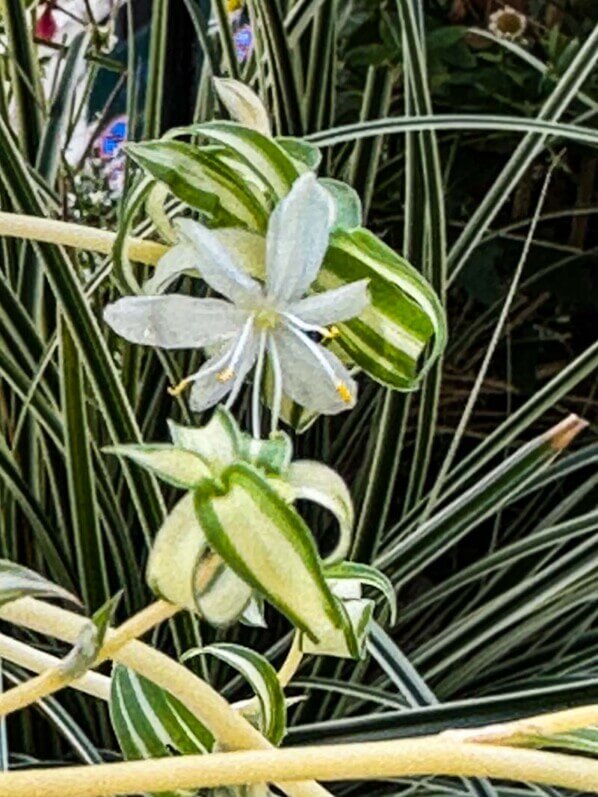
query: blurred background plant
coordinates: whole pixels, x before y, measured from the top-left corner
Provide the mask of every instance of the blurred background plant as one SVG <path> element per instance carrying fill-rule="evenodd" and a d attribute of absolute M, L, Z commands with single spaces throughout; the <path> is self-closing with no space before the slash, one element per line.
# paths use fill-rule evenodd
<path fill-rule="evenodd" d="M 598 39 L 593 1 L 530 2 L 371 0 L 250 0 L 247 4 L 188 0 L 113 3 L 0 1 L 0 209 L 67 219 L 115 231 L 123 219 L 122 195 L 131 183 L 121 144 L 158 136 L 175 125 L 210 119 L 218 108 L 211 77 L 234 76 L 254 86 L 271 112 L 275 134 L 310 137 L 324 151 L 322 173 L 349 181 L 362 196 L 367 225 L 421 270 L 444 298 L 451 332 L 447 354 L 417 394 L 391 393 L 373 382 L 364 383 L 359 407 L 347 416 L 319 420 L 296 441 L 298 455 L 326 461 L 348 480 L 359 514 L 354 559 L 378 563 L 398 588 L 399 621 L 387 634 L 376 629 L 363 664 L 305 661 L 293 685 L 307 698 L 291 710 L 289 740 L 297 743 L 394 737 L 543 711 L 598 699 L 596 609 L 596 363 L 596 154 L 588 144 L 533 129 L 510 132 L 500 118 L 573 123 L 591 130 L 596 110 Z M 68 588 L 76 584 L 91 611 L 122 586 L 126 612 L 140 608 L 149 598 L 143 575 L 150 540 L 174 494 L 99 452 L 109 442 L 167 439 L 166 418 L 192 419 L 182 400 L 175 407 L 165 391 L 174 374 L 190 372 L 188 357 L 127 348 L 97 324 L 100 309 L 119 292 L 106 257 L 47 246 L 36 247 L 5 237 L 0 240 L 0 555 L 34 567 Z M 2 732 L 2 761 L 15 765 L 59 760 L 108 761 L 120 754 L 104 707 L 67 693 L 11 718 Z M 268 631 L 240 627 L 217 634 L 188 617 L 178 618 L 156 637 L 155 643 L 175 654 L 204 641 L 228 639 L 259 648 L 277 666 L 288 640 L 283 620 L 270 614 Z M 432 778 L 411 783 L 338 785 L 339 794 L 451 793 L 555 794 L 557 790 Z M 574 411 L 591 422 L 574 451 L 521 470 L 517 450 Z M 245 696 L 242 684 L 217 660 L 190 662 L 233 700 Z M 560 155 L 525 264 L 519 261 L 544 178 L 556 155 Z M 403 118 L 427 116 L 440 114 L 436 131 L 401 129 Z M 324 542 L 330 525 L 324 513 L 306 515 Z M 488 130 L 470 123 L 451 130 L 447 118 L 487 118 Z M 3 677 L 9 684 L 22 679 L 23 671 L 5 663 Z M 135 233 L 154 235 L 152 225 L 140 213 Z M 593 749 L 588 734 L 569 743 Z M 414 534 L 429 529 L 423 550 Z M 247 400 L 237 416 L 247 422 Z"/>

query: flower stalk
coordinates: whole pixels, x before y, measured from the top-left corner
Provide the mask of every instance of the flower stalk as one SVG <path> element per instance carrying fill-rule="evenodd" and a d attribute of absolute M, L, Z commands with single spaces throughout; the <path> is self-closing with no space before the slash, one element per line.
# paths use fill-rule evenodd
<path fill-rule="evenodd" d="M 14 663 L 34 673 L 40 674 L 58 667 L 62 661 L 58 658 L 5 635 L 0 633 L 0 659 Z M 85 675 L 71 682 L 69 686 L 101 700 L 108 701 L 110 694 L 110 678 L 89 670 Z"/>
<path fill-rule="evenodd" d="M 313 777 L 322 780 L 347 780 L 429 775 L 433 774 L 470 777 L 480 776 L 539 783 L 591 793 L 598 789 L 598 762 L 580 757 L 536 751 L 448 741 L 432 736 L 417 739 L 273 750 L 220 753 L 87 766 L 29 770 L 0 774 L 0 793 L 5 797 L 103 797 L 110 794 L 255 784 L 273 780 L 283 784 L 286 791 L 292 793 L 292 782 L 300 778 Z"/>
<path fill-rule="evenodd" d="M 0 237 L 8 237 L 66 246 L 107 255 L 111 254 L 116 238 L 116 233 L 70 222 L 7 212 L 0 212 Z M 168 246 L 136 237 L 130 237 L 127 252 L 130 259 L 150 265 L 155 265 L 168 250 Z"/>
<path fill-rule="evenodd" d="M 273 750 L 272 746 L 252 725 L 233 709 L 225 699 L 209 685 L 179 663 L 148 645 L 134 639 L 117 650 L 110 650 L 114 660 L 130 668 L 169 692 L 180 701 L 214 734 L 222 748 L 231 750 L 238 749 Z M 74 613 L 32 598 L 24 598 L 0 607 L 0 617 L 9 622 L 71 643 L 75 642 L 86 619 Z M 330 797 L 330 792 L 313 781 L 286 784 L 285 790 L 289 797 Z M 39 787 L 43 779 L 33 784 L 27 797 L 33 797 Z M 114 793 L 109 788 L 101 794 Z M 108 645 L 113 635 L 108 634 Z"/>
<path fill-rule="evenodd" d="M 61 666 L 62 662 L 58 662 L 57 666 L 47 670 L 0 695 L 0 716 L 4 716 L 26 707 L 39 700 L 52 694 L 69 685 L 73 678 Z M 159 600 L 127 620 L 118 629 L 111 633 L 99 652 L 94 666 L 114 657 L 117 652 L 130 641 L 142 635 L 155 626 L 172 617 L 180 608 L 163 600 Z"/>

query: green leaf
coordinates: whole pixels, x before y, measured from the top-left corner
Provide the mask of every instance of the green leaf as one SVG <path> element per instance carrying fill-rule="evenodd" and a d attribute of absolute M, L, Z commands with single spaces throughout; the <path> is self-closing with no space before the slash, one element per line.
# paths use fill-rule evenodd
<path fill-rule="evenodd" d="M 218 144 L 225 146 L 228 153 L 239 160 L 254 172 L 272 193 L 275 199 L 282 199 L 289 191 L 296 178 L 301 174 L 294 161 L 276 141 L 256 131 L 231 122 L 210 122 L 171 131 L 171 135 L 189 134 L 203 136 Z"/>
<path fill-rule="evenodd" d="M 316 171 L 321 163 L 322 157 L 321 150 L 317 147 L 307 142 L 303 139 L 291 137 L 282 137 L 280 136 L 275 139 L 277 144 L 290 156 L 299 168 L 306 167 L 310 170 Z"/>
<path fill-rule="evenodd" d="M 390 545 L 376 559 L 377 566 L 384 568 L 396 563 L 392 578 L 395 586 L 411 578 L 425 566 L 451 547 L 473 528 L 513 498 L 513 490 L 524 490 L 528 480 L 537 475 L 539 469 L 547 466 L 578 433 L 586 424 L 573 415 L 523 446 L 422 524 L 409 536 Z"/>
<path fill-rule="evenodd" d="M 76 554 L 77 569 L 83 598 L 88 607 L 95 606 L 105 601 L 109 592 L 105 553 L 102 544 L 100 524 L 100 508 L 97 500 L 96 485 L 92 465 L 88 409 L 85 394 L 85 384 L 79 354 L 68 327 L 63 322 L 60 326 L 60 361 L 62 373 L 61 386 L 65 439 L 65 451 L 67 467 L 68 493 L 72 516 L 72 532 Z"/>
<path fill-rule="evenodd" d="M 113 671 L 110 701 L 110 713 L 111 721 L 121 749 L 126 760 L 136 760 L 166 757 L 176 754 L 186 755 L 208 753 L 213 749 L 214 739 L 210 732 L 181 702 L 152 682 L 121 665 L 116 665 Z M 159 792 L 160 797 L 191 797 L 192 791 Z"/>
<path fill-rule="evenodd" d="M 547 736 L 526 735 L 526 741 L 537 747 L 547 747 L 553 749 L 566 750 L 589 755 L 595 758 L 598 756 L 598 727 L 590 727 Z"/>
<path fill-rule="evenodd" d="M 442 306 L 432 288 L 415 269 L 368 230 L 361 228 L 353 231 L 338 231 L 333 234 L 330 246 L 314 287 L 318 290 L 332 289 L 342 284 L 364 278 L 370 279 L 371 305 L 356 319 L 338 325 L 341 332 L 338 342 L 361 368 L 379 382 L 395 389 L 412 390 L 444 349 L 446 338 L 446 322 Z M 422 358 L 428 342 L 433 342 L 429 354 Z"/>
<path fill-rule="evenodd" d="M 75 679 L 80 677 L 93 665 L 104 642 L 106 633 L 111 623 L 117 606 L 122 596 L 122 591 L 107 600 L 104 605 L 97 610 L 89 621 L 84 625 L 79 633 L 72 649 L 61 661 L 59 668 L 64 675 L 70 679 Z"/>
<path fill-rule="evenodd" d="M 397 600 L 394 588 L 389 578 L 376 568 L 367 564 L 346 561 L 326 566 L 325 575 L 327 580 L 354 581 L 374 588 L 380 591 L 388 603 L 391 611 L 390 620 L 391 624 L 396 623 L 397 613 Z"/>
<path fill-rule="evenodd" d="M 217 406 L 207 424 L 198 428 L 180 425 L 169 419 L 168 426 L 171 438 L 175 447 L 184 449 L 197 455 L 212 467 L 216 472 L 229 465 L 237 458 L 241 449 L 243 437 L 240 432 L 237 422 L 229 411 L 222 406 Z"/>
<path fill-rule="evenodd" d="M 127 152 L 148 174 L 165 184 L 174 195 L 190 206 L 204 213 L 212 223 L 218 226 L 238 226 L 256 230 L 264 230 L 267 223 L 267 214 L 264 207 L 239 174 L 213 152 L 188 143 L 171 140 L 157 140 L 127 145 Z"/>
<path fill-rule="evenodd" d="M 326 178 L 321 178 L 318 183 L 325 187 L 332 197 L 336 208 L 336 213 L 333 230 L 352 230 L 362 225 L 362 204 L 358 193 L 350 186 L 346 183 L 334 179 Z"/>
<path fill-rule="evenodd" d="M 333 470 L 327 466 L 314 460 L 298 460 L 291 464 L 287 475 L 287 479 L 293 491 L 294 499 L 306 499 L 312 501 L 329 510 L 337 519 L 339 526 L 339 533 L 338 540 L 332 552 L 328 554 L 324 560 L 326 564 L 332 564 L 345 558 L 349 551 L 354 523 L 354 510 L 351 495 L 344 480 Z"/>
<path fill-rule="evenodd" d="M 210 550 L 203 530 L 194 510 L 192 493 L 188 493 L 177 503 L 164 522 L 157 535 L 150 554 L 147 570 L 147 581 L 152 591 L 173 603 L 184 607 L 193 612 L 198 612 L 207 621 L 214 625 L 225 626 L 238 619 L 246 609 L 252 597 L 252 589 L 229 568 L 217 554 Z"/>
<path fill-rule="evenodd" d="M 262 476 L 250 466 L 236 463 L 223 473 L 224 494 L 199 490 L 195 491 L 195 511 L 210 545 L 245 582 L 261 593 L 299 629 L 316 642 L 331 635 L 345 636 L 348 632 L 347 621 L 339 602 L 335 599 L 325 581 L 321 562 L 311 533 L 297 513 L 285 503 Z"/>
<path fill-rule="evenodd" d="M 284 737 L 286 724 L 286 718 L 285 695 L 277 676 L 277 672 L 266 658 L 257 652 L 242 646 L 228 643 L 222 643 L 189 650 L 182 657 L 182 661 L 198 655 L 211 655 L 226 663 L 242 675 L 252 688 L 259 702 L 259 727 L 261 731 L 273 744 L 278 746 Z"/>
<path fill-rule="evenodd" d="M 179 501 L 168 515 L 158 532 L 151 550 L 147 568 L 147 580 L 151 589 L 158 595 L 177 605 L 183 606 L 192 611 L 196 610 L 194 579 L 196 562 L 208 551 L 208 546 L 194 513 L 192 493 L 188 493 Z"/>
<path fill-rule="evenodd" d="M 281 476 L 287 476 L 293 451 L 291 439 L 283 432 L 277 432 L 266 440 L 257 439 L 247 434 L 242 435 L 239 453 L 241 458 L 250 464 L 270 475 Z"/>
<path fill-rule="evenodd" d="M 104 452 L 127 458 L 174 486 L 186 489 L 192 489 L 207 481 L 211 481 L 214 477 L 209 465 L 200 455 L 182 448 L 178 448 L 169 444 L 131 444 L 104 448 Z"/>
<path fill-rule="evenodd" d="M 79 599 L 69 591 L 53 583 L 34 571 L 19 564 L 0 558 L 0 606 L 23 597 L 52 598 L 67 600 L 79 604 Z"/>

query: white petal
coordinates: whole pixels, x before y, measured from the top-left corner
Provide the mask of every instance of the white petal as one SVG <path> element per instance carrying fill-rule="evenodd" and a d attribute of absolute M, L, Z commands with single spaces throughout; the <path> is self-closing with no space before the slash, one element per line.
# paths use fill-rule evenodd
<path fill-rule="evenodd" d="M 133 343 L 155 346 L 168 349 L 185 348 L 194 348 L 207 345 L 234 335 L 247 317 L 245 313 L 226 301 L 217 299 L 200 299 L 181 295 L 173 294 L 158 296 L 143 296 L 125 297 L 107 306 L 104 312 L 104 318 L 108 325 L 118 334 Z"/>
<path fill-rule="evenodd" d="M 213 232 L 197 222 L 187 219 L 178 219 L 176 225 L 185 239 L 195 246 L 197 253 L 197 267 L 202 277 L 214 290 L 235 302 L 243 301 L 248 296 L 261 295 L 261 288 L 259 284 L 245 273 L 235 262 L 232 255 Z"/>
<path fill-rule="evenodd" d="M 148 295 L 155 295 L 164 292 L 173 281 L 187 271 L 196 271 L 195 276 L 200 276 L 196 266 L 200 259 L 194 247 L 188 243 L 179 243 L 168 250 L 159 261 L 152 276 L 143 286 L 144 293 Z"/>
<path fill-rule="evenodd" d="M 268 294 L 283 301 L 296 301 L 304 295 L 316 276 L 328 247 L 334 208 L 330 195 L 318 184 L 314 174 L 309 171 L 296 180 L 290 192 L 276 207 L 270 219 L 267 235 L 266 278 Z"/>
<path fill-rule="evenodd" d="M 249 372 L 253 366 L 257 355 L 257 335 L 252 331 L 248 338 L 235 368 L 235 374 L 233 378 L 224 382 L 218 380 L 217 375 L 225 369 L 238 341 L 238 337 L 233 340 L 226 348 L 212 357 L 202 366 L 194 380 L 190 398 L 190 406 L 195 411 L 200 412 L 222 401 L 231 391 L 236 396 Z M 220 362 L 218 368 L 213 367 Z"/>
<path fill-rule="evenodd" d="M 365 279 L 347 284 L 335 289 L 307 297 L 289 307 L 289 311 L 306 323 L 323 326 L 353 318 L 359 315 L 370 303 L 368 288 L 369 280 Z"/>
<path fill-rule="evenodd" d="M 304 335 L 299 336 L 282 327 L 276 329 L 275 338 L 281 366 L 284 392 L 301 406 L 320 413 L 333 414 L 349 409 L 354 406 L 357 394 L 357 385 L 347 370 L 337 357 L 322 346 L 311 341 Z M 350 401 L 345 401 L 338 389 L 339 384 L 344 385 L 350 394 Z M 321 359 L 325 360 L 326 366 L 322 364 Z"/>

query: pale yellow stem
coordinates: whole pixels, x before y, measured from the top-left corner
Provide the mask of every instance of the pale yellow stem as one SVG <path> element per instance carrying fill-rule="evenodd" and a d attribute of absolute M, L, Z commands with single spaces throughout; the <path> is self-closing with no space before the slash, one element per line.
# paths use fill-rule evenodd
<path fill-rule="evenodd" d="M 298 669 L 302 661 L 303 655 L 299 645 L 299 637 L 296 632 L 286 658 L 278 672 L 278 678 L 279 682 L 283 688 L 287 686 L 294 676 Z"/>
<path fill-rule="evenodd" d="M 598 762 L 578 757 L 538 751 L 442 741 L 437 737 L 423 737 L 419 739 L 262 751 L 218 753 L 207 756 L 186 756 L 137 762 L 113 763 L 89 766 L 26 770 L 0 774 L 0 794 L 4 797 L 106 797 L 110 795 L 250 784 L 275 781 L 281 783 L 307 777 L 329 780 L 373 779 L 437 775 L 464 777 L 485 777 L 544 784 L 576 790 L 588 794 L 598 790 Z"/>
<path fill-rule="evenodd" d="M 0 659 L 9 661 L 35 673 L 41 673 L 56 668 L 60 663 L 60 659 L 0 633 Z M 90 671 L 71 683 L 71 687 L 104 701 L 108 701 L 110 694 L 110 678 L 95 672 Z"/>
<path fill-rule="evenodd" d="M 116 239 L 116 233 L 73 223 L 39 217 L 4 212 L 0 212 L 0 237 L 9 237 L 57 244 L 107 255 L 111 253 Z M 154 266 L 168 249 L 165 245 L 140 238 L 129 237 L 127 253 L 132 260 Z"/>
<path fill-rule="evenodd" d="M 94 666 L 114 657 L 117 652 L 130 641 L 142 635 L 155 626 L 173 616 L 180 608 L 163 600 L 159 600 L 149 606 L 129 619 L 108 636 L 97 657 Z M 74 679 L 63 671 L 59 663 L 55 668 L 48 670 L 29 680 L 24 682 L 0 695 L 0 716 L 5 716 L 54 693 L 70 684 Z"/>
<path fill-rule="evenodd" d="M 251 725 L 230 706 L 228 702 L 211 687 L 179 663 L 142 642 L 133 640 L 114 653 L 114 659 L 152 681 L 178 699 L 209 728 L 222 746 L 227 749 L 251 749 L 272 750 L 270 743 Z M 0 618 L 35 631 L 69 642 L 74 642 L 86 619 L 64 609 L 30 598 L 23 598 L 0 608 Z M 315 782 L 285 784 L 284 790 L 291 797 L 330 797 L 330 793 Z"/>
<path fill-rule="evenodd" d="M 593 704 L 541 715 L 526 717 L 519 720 L 477 728 L 445 731 L 442 735 L 452 740 L 459 741 L 508 745 L 518 745 L 533 744 L 536 737 L 545 737 L 593 726 L 598 726 L 598 704 Z"/>

